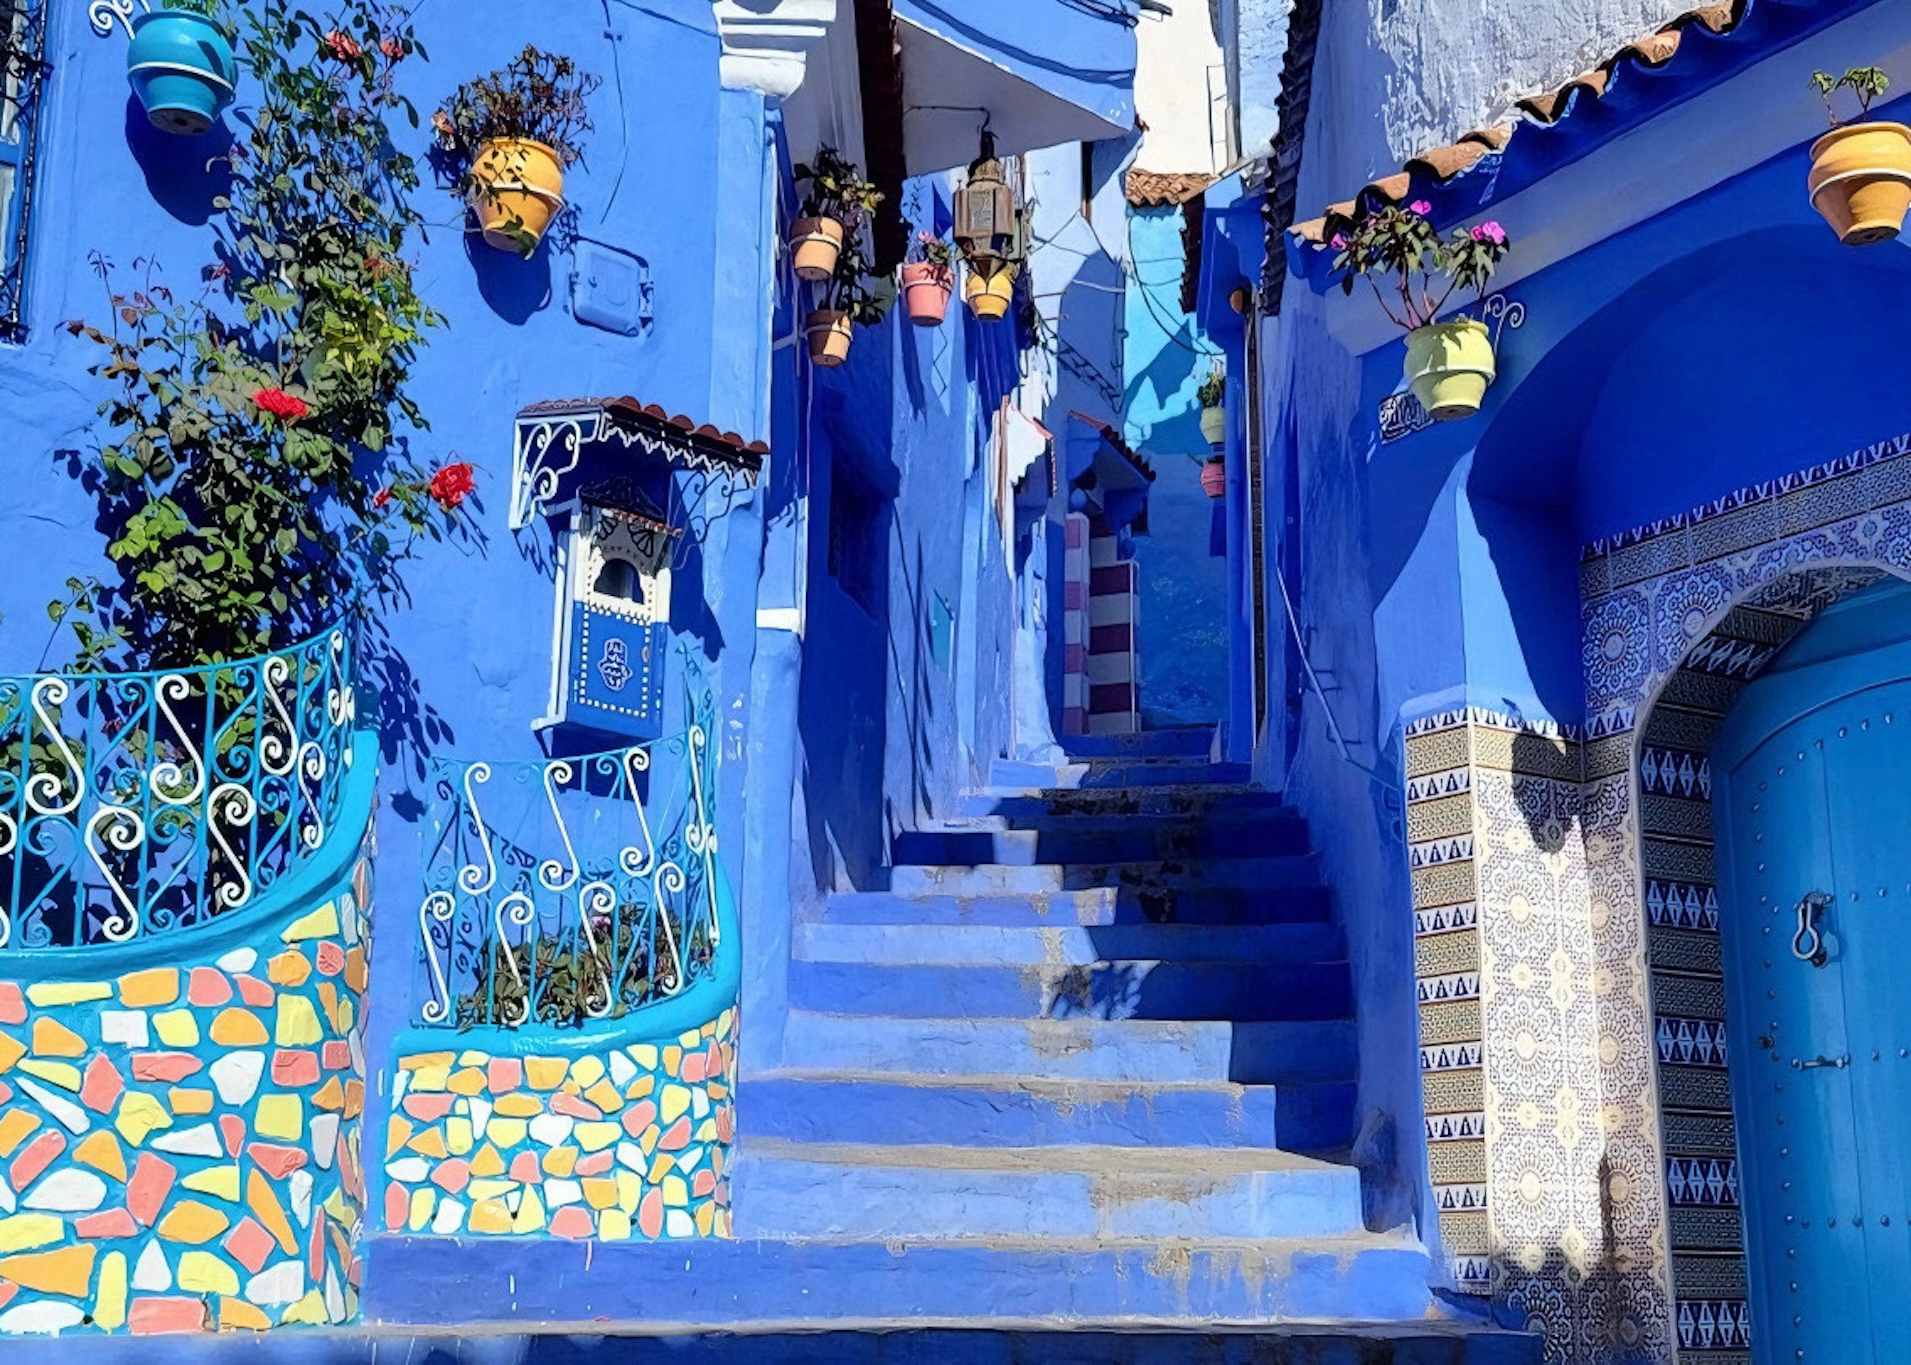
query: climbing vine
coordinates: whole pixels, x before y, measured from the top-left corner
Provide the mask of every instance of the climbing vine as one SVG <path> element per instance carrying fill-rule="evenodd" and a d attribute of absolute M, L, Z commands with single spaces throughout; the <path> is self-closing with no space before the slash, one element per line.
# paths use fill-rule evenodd
<path fill-rule="evenodd" d="M 376 0 L 343 0 L 321 19 L 282 0 L 207 5 L 233 38 L 255 106 L 233 115 L 242 132 L 227 155 L 231 189 L 219 199 L 217 254 L 192 297 L 181 296 L 148 260 L 126 273 L 95 257 L 112 303 L 108 320 L 67 324 L 102 352 L 91 371 L 113 386 L 100 410 L 107 431 L 81 473 L 99 496 L 118 582 L 69 584 L 74 594 L 48 611 L 73 625 L 82 666 L 176 667 L 256 655 L 302 638 L 353 609 L 369 609 L 398 591 L 397 568 L 420 536 L 443 536 L 473 487 L 471 466 L 419 467 L 408 447 L 429 425 L 409 391 L 413 365 L 442 319 L 419 297 L 407 253 L 423 223 L 411 200 L 421 181 L 417 163 L 397 146 L 393 120 L 419 121 L 393 79 L 402 63 L 425 58 L 405 11 Z"/>

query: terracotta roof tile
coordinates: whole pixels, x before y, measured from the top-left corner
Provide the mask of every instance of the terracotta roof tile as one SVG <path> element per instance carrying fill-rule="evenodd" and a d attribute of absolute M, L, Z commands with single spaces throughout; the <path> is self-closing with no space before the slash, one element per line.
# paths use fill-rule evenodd
<path fill-rule="evenodd" d="M 1594 99 L 1603 98 L 1622 64 L 1660 70 L 1676 59 L 1686 29 L 1697 26 L 1717 36 L 1731 33 L 1742 21 L 1752 0 L 1724 0 L 1685 12 L 1653 32 L 1621 48 L 1600 65 L 1549 90 L 1518 100 L 1515 107 L 1529 123 L 1551 125 L 1570 115 L 1579 95 Z M 1296 224 L 1288 230 L 1293 236 L 1319 245 L 1370 205 L 1402 202 L 1410 193 L 1416 176 L 1440 185 L 1469 170 L 1487 156 L 1504 150 L 1520 126 L 1516 121 L 1469 132 L 1451 144 L 1429 150 L 1405 162 L 1403 171 L 1370 181 L 1350 200 L 1330 205 L 1323 217 Z"/>
<path fill-rule="evenodd" d="M 1129 203 L 1135 207 L 1148 208 L 1179 206 L 1214 183 L 1217 177 L 1204 173 L 1159 173 L 1131 167 L 1125 177 L 1125 192 Z"/>
<path fill-rule="evenodd" d="M 566 413 L 606 412 L 618 419 L 669 427 L 678 432 L 728 449 L 745 458 L 746 463 L 760 463 L 760 458 L 769 452 L 768 444 L 760 440 L 747 441 L 742 436 L 680 414 L 673 414 L 657 404 L 647 404 L 627 395 L 614 397 L 593 397 L 547 400 L 532 404 L 520 410 L 519 419 Z"/>

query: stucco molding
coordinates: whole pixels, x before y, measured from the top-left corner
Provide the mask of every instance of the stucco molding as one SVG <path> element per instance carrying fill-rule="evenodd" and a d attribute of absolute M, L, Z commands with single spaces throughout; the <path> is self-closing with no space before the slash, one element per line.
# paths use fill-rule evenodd
<path fill-rule="evenodd" d="M 754 90 L 779 101 L 792 95 L 803 83 L 809 51 L 824 39 L 837 14 L 838 0 L 714 0 L 713 9 L 723 50 L 720 63 L 721 83 L 725 88 Z"/>

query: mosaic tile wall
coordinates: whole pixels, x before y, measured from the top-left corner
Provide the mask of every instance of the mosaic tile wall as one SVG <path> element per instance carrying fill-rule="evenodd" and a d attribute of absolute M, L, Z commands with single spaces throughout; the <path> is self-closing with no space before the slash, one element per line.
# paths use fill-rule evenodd
<path fill-rule="evenodd" d="M 1490 1292 L 1547 1333 L 1549 1362 L 1679 1359 L 1689 1365 L 1750 1365 L 1749 1330 L 1723 1025 L 1706 754 L 1717 723 L 1745 683 L 1824 606 L 1891 573 L 1911 578 L 1911 434 L 1588 547 L 1582 565 L 1586 727 L 1569 731 L 1476 710 L 1427 717 L 1407 727 L 1408 816 L 1427 1133 L 1442 1236 L 1458 1284 Z"/>
<path fill-rule="evenodd" d="M 350 888 L 292 921 L 268 920 L 246 937 L 214 933 L 224 951 L 194 963 L 189 934 L 168 942 L 182 962 L 57 981 L 0 975 L 0 1333 L 168 1333 L 347 1322 L 357 1314 L 358 1244 L 364 1188 L 358 1155 L 365 1072 L 361 1040 L 362 1002 L 368 979 L 369 857 L 360 856 Z M 30 954 L 0 959 L 0 973 L 32 961 Z"/>
<path fill-rule="evenodd" d="M 614 1241 L 730 1236 L 729 1164 L 735 1132 L 736 1010 L 730 1009 L 701 1028 L 667 1041 L 606 1048 L 579 1056 L 504 1055 L 463 1047 L 401 1057 L 386 1144 L 385 1224 L 389 1230 L 442 1235 L 543 1236 Z"/>

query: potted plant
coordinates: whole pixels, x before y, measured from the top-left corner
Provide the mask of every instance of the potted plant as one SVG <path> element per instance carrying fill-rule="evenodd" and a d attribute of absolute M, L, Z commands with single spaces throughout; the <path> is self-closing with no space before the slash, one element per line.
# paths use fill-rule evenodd
<path fill-rule="evenodd" d="M 855 325 L 870 326 L 882 321 L 893 301 L 893 287 L 887 279 L 877 283 L 869 278 L 868 263 L 857 235 L 845 239 L 837 264 L 805 326 L 812 361 L 823 368 L 836 368 L 848 358 Z"/>
<path fill-rule="evenodd" d="M 593 128 L 586 100 L 601 84 L 601 78 L 580 72 L 572 59 L 528 45 L 506 67 L 460 85 L 432 117 L 439 145 L 456 170 L 454 192 L 470 206 L 486 244 L 530 258 L 564 204 L 564 171 L 582 159 L 581 138 Z"/>
<path fill-rule="evenodd" d="M 1846 245 L 1866 245 L 1898 237 L 1911 204 L 1911 129 L 1898 122 L 1869 120 L 1870 106 L 1890 85 L 1881 68 L 1858 66 L 1835 78 L 1825 71 L 1814 72 L 1812 82 L 1823 98 L 1832 129 L 1814 143 L 1808 185 L 1811 202 Z M 1849 90 L 1858 104 L 1858 119 L 1845 123 L 1838 118 L 1836 99 L 1839 90 Z"/>
<path fill-rule="evenodd" d="M 925 230 L 919 234 L 911 253 L 912 258 L 901 267 L 902 285 L 909 318 L 918 326 L 934 327 L 944 320 L 954 284 L 952 250 L 949 244 Z"/>
<path fill-rule="evenodd" d="M 1468 417 L 1477 411 L 1497 372 L 1491 336 L 1483 323 L 1465 316 L 1442 322 L 1438 315 L 1456 292 L 1471 288 L 1483 299 L 1486 288 L 1509 246 L 1507 235 L 1497 221 L 1454 230 L 1443 238 L 1429 222 L 1430 203 L 1418 200 L 1406 206 L 1390 205 L 1370 213 L 1331 242 L 1338 252 L 1334 267 L 1342 272 L 1342 290 L 1351 295 L 1357 278 L 1366 278 L 1386 315 L 1406 332 L 1405 376 L 1415 398 L 1434 421 Z M 1383 293 L 1380 279 L 1388 278 L 1389 288 Z"/>
<path fill-rule="evenodd" d="M 1217 454 L 1209 457 L 1203 465 L 1201 473 L 1201 485 L 1204 492 L 1212 499 L 1218 500 L 1224 498 L 1226 493 L 1226 475 L 1224 459 L 1222 455 Z"/>
<path fill-rule="evenodd" d="M 996 264 L 993 270 L 986 274 L 973 265 L 966 271 L 965 286 L 965 301 L 977 318 L 989 321 L 999 320 L 1006 316 L 1014 295 L 1014 282 L 1020 270 L 1019 262 L 1004 261 Z"/>
<path fill-rule="evenodd" d="M 131 18 L 132 38 L 127 50 L 128 81 L 154 128 L 175 135 L 203 134 L 233 101 L 238 71 L 235 55 L 226 30 L 215 16 L 218 0 L 167 0 L 166 6 Z"/>
<path fill-rule="evenodd" d="M 821 147 L 813 163 L 797 166 L 794 176 L 803 187 L 802 214 L 791 226 L 792 267 L 800 278 L 819 283 L 833 278 L 846 239 L 854 237 L 885 197 L 852 164 L 828 145 Z"/>
<path fill-rule="evenodd" d="M 1225 372 L 1217 363 L 1201 384 L 1197 393 L 1197 400 L 1202 409 L 1200 423 L 1204 439 L 1212 446 L 1222 446 L 1226 437 L 1225 388 Z"/>

